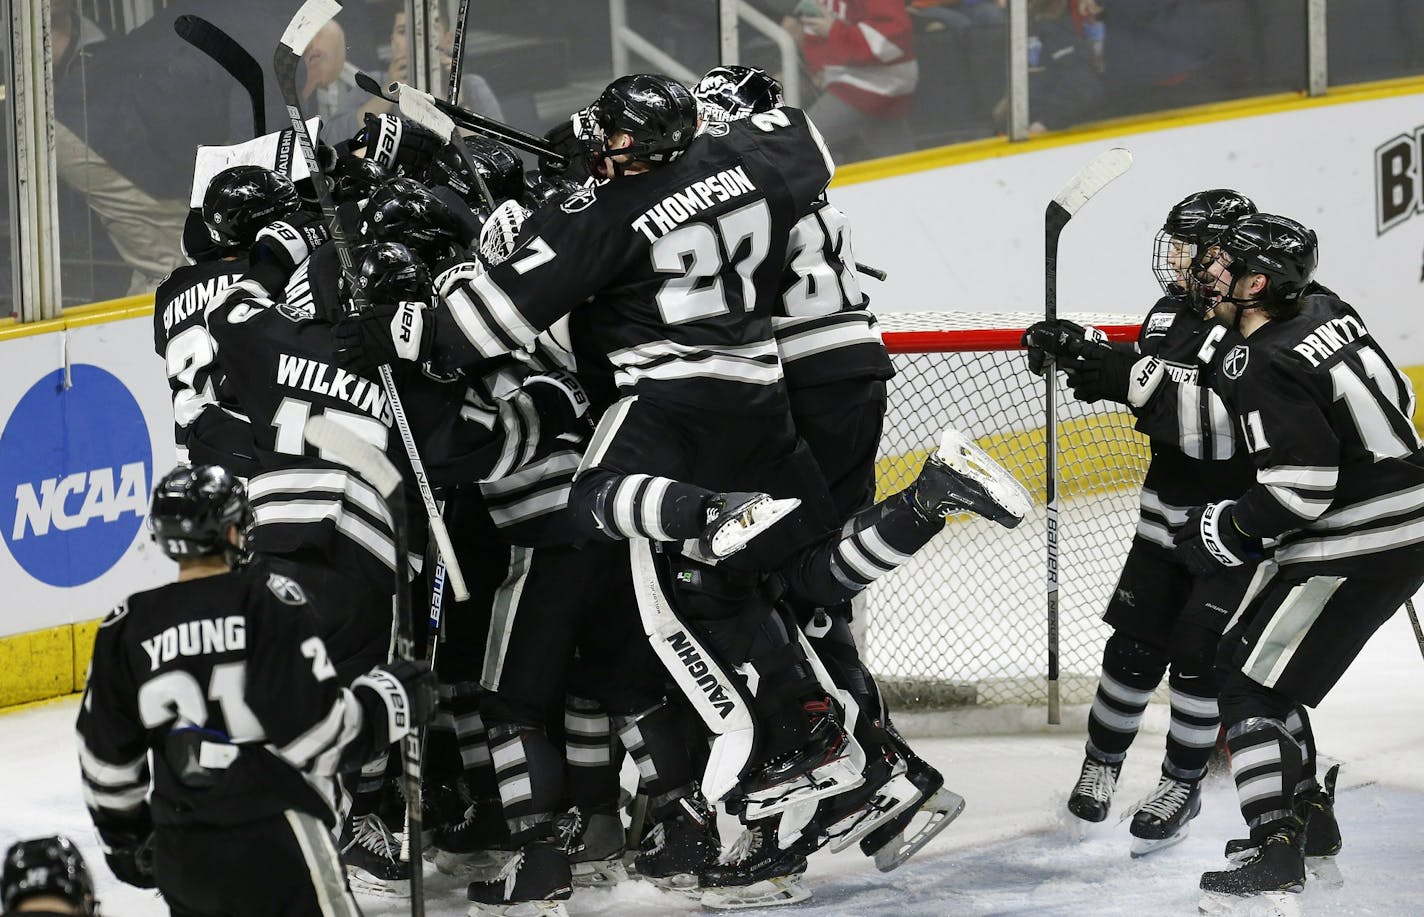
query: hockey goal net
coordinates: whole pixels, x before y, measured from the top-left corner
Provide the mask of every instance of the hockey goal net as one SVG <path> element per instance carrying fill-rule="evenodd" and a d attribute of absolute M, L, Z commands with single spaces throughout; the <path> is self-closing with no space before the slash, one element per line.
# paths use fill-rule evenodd
<path fill-rule="evenodd" d="M 1041 313 L 880 313 L 880 326 L 895 367 L 877 468 L 880 495 L 892 493 L 913 481 L 925 456 L 937 445 L 940 429 L 951 424 L 970 436 L 1026 486 L 1036 502 L 1033 514 L 1012 531 L 972 516 L 952 517 L 946 531 L 911 561 L 869 589 L 863 614 L 865 657 L 893 708 L 931 709 L 972 705 L 1044 705 L 1047 694 L 1047 640 L 1044 380 L 1028 371 L 1020 335 Z M 1146 440 L 1132 429 L 1132 417 L 1120 404 L 1077 402 L 1061 385 L 1056 402 L 1058 437 L 1060 691 L 1063 704 L 1091 702 L 1107 629 L 1100 620 L 1136 527 L 1138 493 L 1149 461 Z M 1131 316 L 1076 313 L 1062 316 L 1103 329 L 1116 341 L 1136 340 L 1139 320 Z"/>

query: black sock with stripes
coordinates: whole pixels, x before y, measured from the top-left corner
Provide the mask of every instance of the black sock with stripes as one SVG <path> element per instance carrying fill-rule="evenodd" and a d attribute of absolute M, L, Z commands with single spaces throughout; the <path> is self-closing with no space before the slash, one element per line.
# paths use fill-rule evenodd
<path fill-rule="evenodd" d="M 1197 781 L 1204 775 L 1219 732 L 1220 717 L 1218 709 L 1219 677 L 1214 666 L 1208 666 L 1206 671 L 1184 672 L 1174 665 L 1169 676 L 1171 717 L 1163 768 L 1164 775 L 1180 780 Z"/>
<path fill-rule="evenodd" d="M 644 538 L 658 542 L 679 541 L 698 537 L 706 524 L 705 509 L 707 501 L 714 493 L 706 489 L 666 478 L 642 474 L 620 475 L 596 469 L 589 475 L 603 475 L 605 480 L 593 482 L 591 489 L 578 488 L 575 492 L 592 493 L 591 512 L 599 527 L 605 532 L 619 538 Z"/>
<path fill-rule="evenodd" d="M 1087 754 L 1105 763 L 1116 764 L 1122 762 L 1139 729 L 1148 701 L 1168 668 L 1165 651 L 1115 632 L 1107 640 L 1104 650 L 1102 671 L 1089 716 Z"/>
<path fill-rule="evenodd" d="M 450 716 L 464 776 L 471 795 L 477 798 L 490 798 L 498 795 L 486 729 L 480 710 L 482 690 L 477 683 L 457 683 L 448 687 L 442 685 L 441 710 Z"/>
<path fill-rule="evenodd" d="M 1297 784 L 1296 794 L 1314 791 L 1320 788 L 1317 778 L 1316 747 L 1309 716 L 1304 706 L 1296 706 L 1284 721 L 1286 728 L 1301 747 L 1303 753 L 1300 779 Z"/>
<path fill-rule="evenodd" d="M 553 818 L 558 811 L 562 795 L 563 760 L 560 752 L 542 729 L 510 723 L 499 722 L 488 725 L 489 739 L 502 809 L 513 842 L 521 846 L 531 841 L 551 836 Z"/>
<path fill-rule="evenodd" d="M 1300 781 L 1302 758 L 1301 749 L 1282 721 L 1273 717 L 1247 717 L 1227 729 L 1227 744 L 1231 755 L 1232 773 L 1242 814 L 1254 835 L 1264 826 L 1281 819 L 1293 816 L 1295 790 Z"/>
<path fill-rule="evenodd" d="M 564 715 L 564 737 L 566 768 L 566 793 L 570 801 L 578 805 L 582 811 L 616 812 L 620 790 L 618 766 L 621 762 L 609 715 L 597 701 L 566 695 Z"/>
<path fill-rule="evenodd" d="M 695 775 L 682 725 L 678 719 L 678 711 L 665 702 L 655 707 L 637 713 L 613 716 L 612 721 L 621 743 L 633 758 L 638 771 L 640 791 L 653 798 L 661 798 L 673 791 L 694 783 Z"/>

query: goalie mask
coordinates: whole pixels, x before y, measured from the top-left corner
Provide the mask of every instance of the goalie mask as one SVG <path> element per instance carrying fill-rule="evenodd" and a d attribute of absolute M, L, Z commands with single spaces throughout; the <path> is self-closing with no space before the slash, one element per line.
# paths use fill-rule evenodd
<path fill-rule="evenodd" d="M 464 139 L 470 158 L 493 198 L 492 206 L 497 206 L 507 200 L 520 197 L 524 189 L 524 164 L 510 148 L 494 140 L 473 136 Z M 427 184 L 448 186 L 473 209 L 488 209 L 492 205 L 484 201 L 464 159 L 453 144 L 447 144 L 432 161 L 426 173 Z"/>
<path fill-rule="evenodd" d="M 214 243 L 231 248 L 249 248 L 258 232 L 269 224 L 301 209 L 302 201 L 293 183 L 286 177 L 269 169 L 253 165 L 240 165 L 222 171 L 213 178 L 205 192 L 202 207 L 202 218 Z"/>
<path fill-rule="evenodd" d="M 681 156 L 695 135 L 698 121 L 697 104 L 687 88 L 671 77 L 654 74 L 636 74 L 622 77 L 609 84 L 587 112 L 598 134 L 595 139 L 601 144 L 598 167 L 603 170 L 602 157 L 626 156 L 628 161 L 661 164 L 672 162 Z M 631 136 L 631 146 L 609 149 L 608 142 L 617 132 Z"/>
<path fill-rule="evenodd" d="M 1202 315 L 1210 310 L 1212 303 L 1194 281 L 1195 272 L 1206 264 L 1223 231 L 1237 219 L 1258 212 L 1255 204 L 1248 198 L 1231 189 L 1216 189 L 1192 193 L 1170 210 L 1154 241 L 1153 272 L 1166 295 L 1189 299 Z"/>
<path fill-rule="evenodd" d="M 781 84 L 763 70 L 739 65 L 716 66 L 704 76 L 692 90 L 702 121 L 734 121 L 783 106 L 784 100 Z"/>
<path fill-rule="evenodd" d="M 388 182 L 373 193 L 363 213 L 360 235 L 364 242 L 398 242 L 405 245 L 428 265 L 434 265 L 453 257 L 462 256 L 467 242 L 465 231 L 456 217 L 445 204 L 426 187 L 410 179 L 397 178 Z"/>
<path fill-rule="evenodd" d="M 92 917 L 98 913 L 92 878 L 77 847 L 66 837 L 56 835 L 15 842 L 6 853 L 0 877 L 0 904 L 6 914 L 20 913 L 20 906 L 25 900 L 42 895 L 57 896 L 79 908 L 78 913 Z"/>
<path fill-rule="evenodd" d="M 240 480 L 219 465 L 178 466 L 162 478 L 155 487 L 150 508 L 149 527 L 161 550 L 171 559 L 178 560 L 207 556 L 222 556 L 232 567 L 246 560 L 245 540 L 253 521 L 245 487 Z M 228 539 L 228 531 L 235 525 L 241 536 L 237 545 Z"/>

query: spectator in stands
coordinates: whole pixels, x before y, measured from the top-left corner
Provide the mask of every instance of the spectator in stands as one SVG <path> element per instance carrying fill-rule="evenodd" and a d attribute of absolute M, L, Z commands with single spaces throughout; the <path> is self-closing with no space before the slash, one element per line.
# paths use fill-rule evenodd
<path fill-rule="evenodd" d="M 962 31 L 972 27 L 1001 27 L 1007 23 L 1007 0 L 910 0 L 909 12 L 923 21 L 924 31 L 936 31 L 943 30 Z"/>
<path fill-rule="evenodd" d="M 305 80 L 300 92 L 306 117 L 320 116 L 322 123 L 322 135 L 329 139 L 345 139 L 350 137 L 363 125 L 359 113 L 369 96 L 356 85 L 355 76 L 359 69 L 347 59 L 346 35 L 341 25 L 334 19 L 327 22 L 311 39 L 304 52 Z"/>
<path fill-rule="evenodd" d="M 1103 92 L 1101 79 L 1097 71 L 1093 44 L 1081 35 L 1069 11 L 1069 0 L 1028 0 L 1029 30 L 1028 52 L 1030 123 L 1028 130 L 1030 136 L 1071 126 L 1089 119 L 1099 112 Z M 1007 126 L 1009 100 L 1005 96 L 995 107 L 995 118 L 1001 130 Z"/>
<path fill-rule="evenodd" d="M 808 111 L 838 160 L 888 156 L 912 150 L 914 144 L 906 116 L 920 75 L 914 52 L 910 19 L 903 0 L 800 0 L 781 25 L 797 40 L 816 84 L 824 92 Z"/>

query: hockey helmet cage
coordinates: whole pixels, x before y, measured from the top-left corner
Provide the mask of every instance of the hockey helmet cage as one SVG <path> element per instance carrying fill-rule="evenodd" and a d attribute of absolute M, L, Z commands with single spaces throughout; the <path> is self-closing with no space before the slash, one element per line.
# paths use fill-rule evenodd
<path fill-rule="evenodd" d="M 395 242 L 379 242 L 358 247 L 354 254 L 356 258 L 356 282 L 369 302 L 389 303 L 410 302 L 429 303 L 433 296 L 432 281 L 429 269 L 406 245 Z"/>
<path fill-rule="evenodd" d="M 1222 233 L 1217 243 L 1221 251 L 1230 258 L 1227 269 L 1234 281 L 1253 272 L 1267 277 L 1268 285 L 1262 300 L 1271 305 L 1289 304 L 1296 301 L 1311 282 L 1318 264 L 1318 241 L 1315 233 L 1295 220 L 1276 215 L 1259 213 L 1238 219 Z"/>
<path fill-rule="evenodd" d="M 262 228 L 302 208 L 302 199 L 290 179 L 269 169 L 253 165 L 240 165 L 222 171 L 213 178 L 205 192 L 202 207 L 202 217 L 214 242 L 229 247 L 248 248 Z"/>
<path fill-rule="evenodd" d="M 464 140 L 470 158 L 494 199 L 491 205 L 496 206 L 511 198 L 517 198 L 522 195 L 524 183 L 523 163 L 509 147 L 497 141 L 481 137 L 469 137 Z M 434 158 L 427 169 L 426 182 L 431 185 L 443 185 L 452 189 L 472 208 L 489 208 L 491 204 L 484 201 L 464 159 L 454 144 L 447 144 Z"/>
<path fill-rule="evenodd" d="M 592 106 L 591 114 L 601 133 L 604 147 L 601 155 L 627 155 L 632 160 L 659 164 L 674 161 L 682 154 L 695 135 L 698 123 L 697 104 L 689 90 L 674 78 L 658 74 L 636 74 L 618 78 L 608 85 Z M 630 135 L 633 141 L 631 146 L 614 150 L 607 148 L 607 140 L 618 131 Z"/>
<path fill-rule="evenodd" d="M 1258 212 L 1254 201 L 1231 189 L 1212 189 L 1193 193 L 1172 207 L 1156 237 L 1154 248 L 1153 271 L 1163 290 L 1170 295 L 1181 295 L 1192 285 L 1186 281 L 1191 272 L 1203 266 L 1210 250 L 1217 242 L 1222 232 L 1237 219 Z"/>
<path fill-rule="evenodd" d="M 428 265 L 434 265 L 451 257 L 461 255 L 469 240 L 459 220 L 443 201 L 422 184 L 408 178 L 395 178 L 374 191 L 363 212 L 360 235 L 363 242 L 401 242 Z"/>
<path fill-rule="evenodd" d="M 712 68 L 692 90 L 702 121 L 735 121 L 780 107 L 785 103 L 781 85 L 778 81 L 763 70 L 740 65 L 726 65 Z"/>
<path fill-rule="evenodd" d="M 245 536 L 253 521 L 245 486 L 240 480 L 219 465 L 177 466 L 164 476 L 155 487 L 150 508 L 149 527 L 161 550 L 174 560 L 216 555 L 222 555 L 231 565 L 240 562 L 245 556 L 242 548 L 228 540 L 228 530 L 235 525 Z"/>
<path fill-rule="evenodd" d="M 27 899 L 42 895 L 52 895 L 62 898 L 80 909 L 80 913 L 93 917 L 97 912 L 93 880 L 79 850 L 67 837 L 56 835 L 15 842 L 6 852 L 0 874 L 0 903 L 5 914 L 18 913 L 20 904 Z"/>

